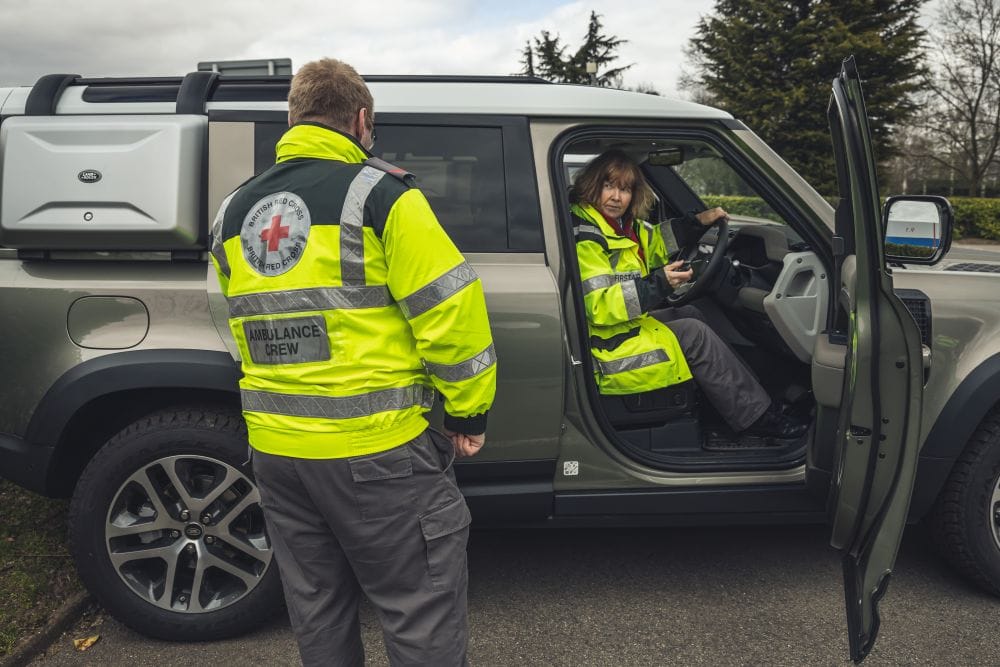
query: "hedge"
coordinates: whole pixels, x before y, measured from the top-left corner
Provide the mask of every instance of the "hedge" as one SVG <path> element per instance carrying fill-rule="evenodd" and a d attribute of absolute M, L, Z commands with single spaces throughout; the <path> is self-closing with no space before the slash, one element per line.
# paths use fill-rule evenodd
<path fill-rule="evenodd" d="M 949 197 L 955 216 L 955 225 L 953 238 L 957 239 L 970 236 L 996 240 L 1000 240 L 1000 198 Z M 739 215 L 780 220 L 759 197 L 739 196 L 722 196 L 710 195 L 701 197 L 705 204 L 710 207 L 721 206 L 734 215 Z"/>
<path fill-rule="evenodd" d="M 986 239 L 1000 240 L 1000 199 L 994 198 L 949 197 L 955 216 L 955 238 L 966 236 L 980 237 Z"/>

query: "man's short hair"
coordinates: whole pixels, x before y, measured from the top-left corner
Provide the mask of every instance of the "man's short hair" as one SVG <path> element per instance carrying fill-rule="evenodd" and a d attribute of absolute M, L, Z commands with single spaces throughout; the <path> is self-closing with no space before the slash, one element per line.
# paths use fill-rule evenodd
<path fill-rule="evenodd" d="M 363 79 L 351 65 L 335 59 L 326 58 L 304 64 L 293 77 L 288 98 L 289 119 L 292 124 L 304 121 L 321 122 L 342 131 L 350 132 L 356 117 L 361 108 L 367 108 L 369 120 L 373 117 L 373 98 Z"/>

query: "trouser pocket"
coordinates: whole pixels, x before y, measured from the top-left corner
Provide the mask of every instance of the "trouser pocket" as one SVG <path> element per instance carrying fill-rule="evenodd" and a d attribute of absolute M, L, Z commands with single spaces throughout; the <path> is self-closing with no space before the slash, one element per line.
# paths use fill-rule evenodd
<path fill-rule="evenodd" d="M 432 586 L 435 590 L 448 590 L 456 587 L 466 577 L 466 549 L 471 515 L 463 498 L 459 497 L 449 503 L 418 517 L 425 542 L 427 566 Z"/>
<path fill-rule="evenodd" d="M 360 517 L 365 520 L 403 515 L 408 512 L 412 513 L 416 495 L 413 479 L 413 467 L 409 448 L 404 445 L 384 452 L 350 459 L 349 464 Z"/>
<path fill-rule="evenodd" d="M 433 427 L 428 427 L 426 433 L 431 443 L 437 451 L 440 457 L 441 471 L 447 473 L 452 467 L 456 458 L 456 453 L 451 439 Z"/>

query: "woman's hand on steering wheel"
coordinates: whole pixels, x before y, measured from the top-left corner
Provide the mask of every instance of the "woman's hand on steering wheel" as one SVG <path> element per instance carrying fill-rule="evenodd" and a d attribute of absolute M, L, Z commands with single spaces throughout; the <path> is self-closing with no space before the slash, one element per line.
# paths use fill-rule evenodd
<path fill-rule="evenodd" d="M 717 207 L 695 214 L 698 222 L 707 227 L 718 226 L 714 244 L 706 257 L 697 241 L 679 249 L 676 256 L 683 262 L 692 262 L 699 258 L 704 264 L 696 280 L 687 272 L 680 272 L 680 276 L 685 276 L 685 282 L 690 281 L 685 289 L 677 291 L 667 297 L 668 304 L 674 307 L 685 305 L 700 297 L 716 280 L 723 270 L 724 263 L 728 262 L 725 254 L 728 244 L 728 214 L 721 208 Z M 666 276 L 669 282 L 670 276 L 665 270 L 669 267 L 664 267 Z M 676 291 L 677 286 L 670 282 Z"/>
<path fill-rule="evenodd" d="M 714 225 L 720 218 L 728 218 L 728 215 L 724 209 L 720 207 L 717 207 L 694 214 L 698 222 L 707 227 Z"/>
<path fill-rule="evenodd" d="M 671 287 L 675 289 L 681 285 L 688 282 L 693 276 L 693 270 L 689 268 L 686 270 L 678 270 L 686 263 L 682 260 L 677 260 L 663 267 L 663 271 L 666 278 Z"/>

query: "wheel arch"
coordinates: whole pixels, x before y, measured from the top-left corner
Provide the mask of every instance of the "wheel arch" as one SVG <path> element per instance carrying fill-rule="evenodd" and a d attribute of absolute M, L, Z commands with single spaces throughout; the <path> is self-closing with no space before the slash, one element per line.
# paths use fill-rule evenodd
<path fill-rule="evenodd" d="M 938 416 L 921 449 L 918 475 L 910 507 L 910 520 L 918 520 L 928 513 L 947 479 L 956 461 L 967 445 L 969 440 L 982 421 L 992 409 L 1000 404 L 1000 353 L 984 361 L 962 381 L 953 393 Z"/>
<path fill-rule="evenodd" d="M 239 410 L 239 367 L 228 353 L 204 350 L 169 349 L 133 351 L 110 354 L 81 363 L 60 377 L 45 394 L 29 422 L 25 438 L 28 442 L 53 448 L 45 480 L 45 495 L 64 497 L 70 495 L 83 469 L 102 444 L 128 424 L 146 414 L 176 405 L 213 405 Z"/>

